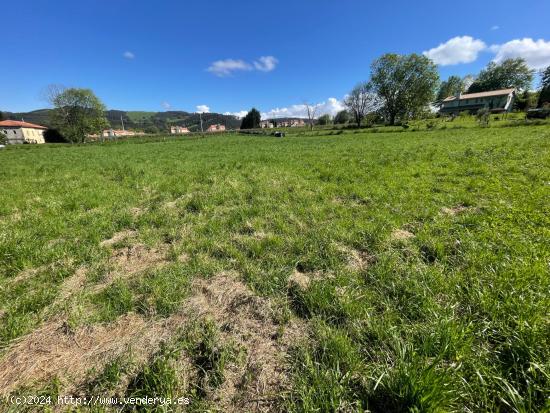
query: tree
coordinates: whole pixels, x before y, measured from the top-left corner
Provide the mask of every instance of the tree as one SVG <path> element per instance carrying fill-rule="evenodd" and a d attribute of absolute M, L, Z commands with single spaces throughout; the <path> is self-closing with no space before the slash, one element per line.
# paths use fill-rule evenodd
<path fill-rule="evenodd" d="M 109 126 L 104 114 L 106 108 L 90 89 L 81 89 L 75 88 L 63 89 L 56 87 L 50 89 L 50 94 L 49 98 L 51 103 L 54 107 L 51 117 L 51 124 L 70 142 L 84 142 L 87 135 L 94 134 L 101 134 L 104 129 Z"/>
<path fill-rule="evenodd" d="M 464 85 L 464 80 L 457 76 L 450 76 L 447 80 L 442 82 L 440 86 L 439 90 L 437 94 L 436 101 L 437 103 L 441 103 L 445 99 L 450 96 L 455 96 L 461 93 L 465 90 Z"/>
<path fill-rule="evenodd" d="M 7 140 L 7 136 L 1 132 L 0 133 L 0 145 L 6 145 L 8 143 Z"/>
<path fill-rule="evenodd" d="M 379 109 L 380 105 L 378 96 L 374 93 L 372 84 L 364 82 L 355 86 L 346 98 L 345 97 L 344 103 L 355 119 L 357 127 L 361 127 L 361 123 L 366 115 Z"/>
<path fill-rule="evenodd" d="M 514 109 L 520 111 L 527 111 L 532 108 L 536 107 L 539 96 L 539 92 L 530 92 L 529 90 L 525 90 L 521 93 L 516 95 L 514 102 Z"/>
<path fill-rule="evenodd" d="M 350 116 L 348 111 L 346 110 L 342 110 L 338 112 L 334 118 L 334 123 L 337 124 L 346 124 L 349 120 Z"/>
<path fill-rule="evenodd" d="M 315 119 L 316 114 L 318 107 L 317 105 L 312 105 L 307 102 L 304 102 L 304 105 L 306 108 L 308 120 L 310 127 L 311 130 L 313 130 Z"/>
<path fill-rule="evenodd" d="M 537 107 L 543 107 L 545 103 L 550 103 L 550 65 L 541 74 L 541 88 Z"/>
<path fill-rule="evenodd" d="M 261 117 L 260 113 L 257 109 L 253 108 L 252 108 L 242 120 L 241 127 L 241 129 L 250 129 L 259 128 L 260 126 Z"/>
<path fill-rule="evenodd" d="M 5 116 L 3 112 L 0 111 L 0 121 L 1 121 L 5 120 Z"/>
<path fill-rule="evenodd" d="M 485 69 L 483 69 L 475 80 L 468 89 L 468 93 L 475 93 L 510 88 L 515 88 L 521 91 L 528 90 L 531 86 L 534 75 L 534 71 L 528 67 L 525 60 L 521 58 L 512 58 L 504 60 L 500 63 L 490 62 Z"/>
<path fill-rule="evenodd" d="M 434 98 L 436 89 L 439 83 L 439 77 L 436 65 L 427 57 L 416 54 L 404 55 L 386 54 L 373 62 L 371 66 L 371 76 L 372 92 L 380 97 L 382 101 L 382 112 L 392 126 L 398 118 L 402 120 L 415 117 L 420 113 L 425 112 Z"/>
<path fill-rule="evenodd" d="M 332 123 L 332 117 L 328 114 L 324 114 L 318 118 L 318 121 L 319 125 L 328 125 Z"/>

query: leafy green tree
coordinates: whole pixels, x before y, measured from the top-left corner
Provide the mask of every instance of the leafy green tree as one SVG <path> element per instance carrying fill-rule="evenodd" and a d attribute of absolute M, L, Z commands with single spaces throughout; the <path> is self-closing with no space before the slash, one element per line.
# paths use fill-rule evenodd
<path fill-rule="evenodd" d="M 436 65 L 427 57 L 416 54 L 404 55 L 386 54 L 373 62 L 371 66 L 371 76 L 372 91 L 382 99 L 382 111 L 391 125 L 395 124 L 396 119 L 404 120 L 415 117 L 419 114 L 425 112 L 429 105 L 434 99 L 436 89 L 439 83 L 439 76 Z"/>
<path fill-rule="evenodd" d="M 380 106 L 380 100 L 377 95 L 373 90 L 373 87 L 371 83 L 363 82 L 355 86 L 343 102 L 355 119 L 357 127 L 361 127 L 361 123 L 367 114 L 378 110 Z"/>
<path fill-rule="evenodd" d="M 241 127 L 241 129 L 250 129 L 259 128 L 260 124 L 261 118 L 260 112 L 256 109 L 252 108 L 242 120 Z"/>
<path fill-rule="evenodd" d="M 510 88 L 515 88 L 521 91 L 530 89 L 534 75 L 534 71 L 528 67 L 525 60 L 521 58 L 504 59 L 501 63 L 490 62 L 485 69 L 482 70 L 475 81 L 471 85 L 468 90 L 468 93 L 475 93 Z"/>
<path fill-rule="evenodd" d="M 537 102 L 539 97 L 539 92 L 531 92 L 528 90 L 524 90 L 523 92 L 517 95 L 514 101 L 514 109 L 520 111 L 526 111 L 533 108 L 537 106 Z"/>
<path fill-rule="evenodd" d="M 5 120 L 5 116 L 3 112 L 1 110 L 0 113 L 0 121 L 1 121 Z"/>
<path fill-rule="evenodd" d="M 51 92 L 50 100 L 54 107 L 52 113 L 51 124 L 70 142 L 75 143 L 84 142 L 87 135 L 94 134 L 101 134 L 104 129 L 110 125 L 104 115 L 105 107 L 90 89 L 68 88 L 70 89 L 58 89 Z"/>
<path fill-rule="evenodd" d="M 541 88 L 538 101 L 538 107 L 542 107 L 546 104 L 550 103 L 550 66 L 542 72 L 541 77 L 542 75 L 541 84 Z"/>
<path fill-rule="evenodd" d="M 437 92 L 436 102 L 441 102 L 445 99 L 450 96 L 455 96 L 460 93 L 461 93 L 465 90 L 464 85 L 464 80 L 457 76 L 450 76 L 447 80 L 442 82 L 439 89 L 438 94 Z"/>
<path fill-rule="evenodd" d="M 324 114 L 318 118 L 318 121 L 319 125 L 328 125 L 332 123 L 332 117 L 328 114 Z"/>
<path fill-rule="evenodd" d="M 1 132 L 0 133 L 0 144 L 2 145 L 6 145 L 7 143 L 7 136 Z"/>
<path fill-rule="evenodd" d="M 337 124 L 345 124 L 349 122 L 350 116 L 348 111 L 346 110 L 342 110 L 338 112 L 334 118 L 334 123 Z"/>

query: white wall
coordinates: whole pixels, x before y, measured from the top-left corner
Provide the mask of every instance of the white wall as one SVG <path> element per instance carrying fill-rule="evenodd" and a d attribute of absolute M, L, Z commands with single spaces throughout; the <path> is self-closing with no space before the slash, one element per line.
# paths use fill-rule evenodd
<path fill-rule="evenodd" d="M 27 128 L 19 128 L 1 127 L 0 131 L 6 135 L 8 144 L 22 144 L 26 142 L 31 143 L 37 143 L 41 144 L 45 143 L 44 136 L 45 130 L 41 129 Z"/>

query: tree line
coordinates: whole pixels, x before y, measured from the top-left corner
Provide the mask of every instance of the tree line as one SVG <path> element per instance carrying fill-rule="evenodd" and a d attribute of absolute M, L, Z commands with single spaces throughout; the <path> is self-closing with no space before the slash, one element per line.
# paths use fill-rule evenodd
<path fill-rule="evenodd" d="M 475 93 L 499 89 L 514 88 L 520 92 L 516 104 L 518 109 L 527 109 L 533 106 L 543 107 L 550 104 L 550 66 L 541 73 L 541 88 L 535 93 L 530 91 L 535 73 L 522 58 L 507 59 L 499 63 L 491 62 L 475 77 L 470 75 L 464 77 L 452 76 L 441 83 L 436 64 L 426 56 L 415 54 L 404 55 L 394 54 L 386 54 L 372 62 L 370 79 L 356 85 L 343 100 L 347 110 L 340 111 L 333 120 L 329 115 L 325 114 L 316 119 L 319 124 L 337 123 L 342 124 L 353 121 L 359 128 L 367 118 L 381 120 L 390 125 L 421 117 L 430 111 L 430 106 L 439 104 L 447 97 L 464 93 Z M 52 86 L 48 92 L 48 97 L 54 108 L 52 112 L 51 124 L 68 142 L 83 142 L 88 135 L 99 133 L 110 125 L 105 116 L 105 106 L 90 89 L 64 88 Z M 260 112 L 254 108 L 242 119 L 241 129 L 259 128 L 261 119 Z M 313 128 L 316 107 L 306 103 L 310 124 Z M 0 111 L 0 120 L 4 117 Z"/>

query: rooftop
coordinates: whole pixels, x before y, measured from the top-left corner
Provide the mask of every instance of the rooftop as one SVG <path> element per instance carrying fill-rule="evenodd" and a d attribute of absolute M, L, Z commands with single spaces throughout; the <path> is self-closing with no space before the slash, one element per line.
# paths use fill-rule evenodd
<path fill-rule="evenodd" d="M 26 128 L 43 129 L 47 129 L 47 127 L 26 122 L 20 121 L 8 120 L 4 120 L 6 121 L 0 121 L 0 127 L 17 127 Z"/>
<path fill-rule="evenodd" d="M 504 89 L 484 92 L 467 94 L 463 94 L 460 96 L 460 100 L 465 99 L 481 98 L 486 97 L 499 96 L 508 95 L 516 90 L 513 87 L 508 89 Z M 456 100 L 458 96 L 449 96 L 443 101 L 446 102 Z"/>

